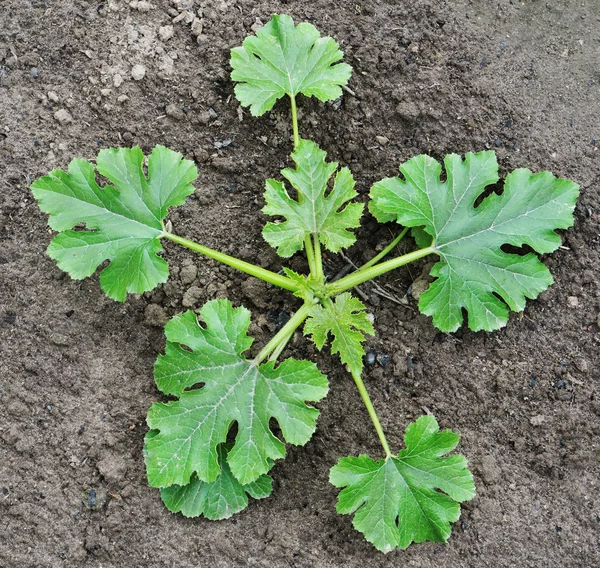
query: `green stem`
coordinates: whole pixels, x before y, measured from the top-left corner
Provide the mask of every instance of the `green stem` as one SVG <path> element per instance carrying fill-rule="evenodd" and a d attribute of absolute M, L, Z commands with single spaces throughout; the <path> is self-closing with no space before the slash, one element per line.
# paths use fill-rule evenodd
<path fill-rule="evenodd" d="M 330 285 L 329 289 L 332 295 L 336 295 L 369 280 L 373 279 L 385 273 L 436 252 L 437 250 L 434 245 L 403 255 L 363 270 L 356 271 Z"/>
<path fill-rule="evenodd" d="M 313 234 L 314 249 L 315 255 L 315 276 L 318 282 L 323 282 L 324 278 L 323 271 L 322 259 L 321 248 L 318 234 Z"/>
<path fill-rule="evenodd" d="M 365 270 L 376 264 L 393 250 L 395 246 L 399 243 L 409 230 L 409 227 L 405 227 L 395 239 L 388 245 L 378 254 L 368 262 L 356 270 L 359 271 Z"/>
<path fill-rule="evenodd" d="M 254 364 L 258 365 L 273 352 L 278 349 L 281 344 L 285 344 L 293 334 L 298 327 L 302 324 L 307 317 L 313 304 L 305 303 L 264 347 L 254 359 Z"/>
<path fill-rule="evenodd" d="M 297 149 L 300 141 L 298 127 L 298 122 L 296 102 L 294 94 L 290 94 L 292 122 L 294 143 L 294 149 Z"/>
<path fill-rule="evenodd" d="M 277 361 L 277 360 L 289 342 L 293 336 L 293 332 L 287 336 L 283 341 L 281 341 L 279 345 L 274 349 L 269 357 L 269 361 Z"/>
<path fill-rule="evenodd" d="M 297 284 L 289 278 L 262 268 L 252 264 L 220 252 L 209 248 L 179 236 L 164 231 L 161 236 L 192 250 L 257 278 L 274 285 L 293 292 L 298 290 Z"/>
<path fill-rule="evenodd" d="M 304 246 L 306 254 L 310 272 L 314 276 L 316 273 L 315 254 L 311 239 L 310 234 L 306 234 L 304 238 Z"/>
<path fill-rule="evenodd" d="M 373 423 L 381 444 L 386 454 L 386 459 L 391 456 L 391 452 L 380 422 L 361 376 L 353 372 L 352 376 L 357 387 L 363 402 Z"/>

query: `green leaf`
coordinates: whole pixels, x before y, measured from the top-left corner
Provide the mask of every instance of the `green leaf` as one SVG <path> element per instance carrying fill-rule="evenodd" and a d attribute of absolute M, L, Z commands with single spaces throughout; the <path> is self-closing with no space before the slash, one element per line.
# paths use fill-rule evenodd
<path fill-rule="evenodd" d="M 147 421 L 150 428 L 159 431 L 147 441 L 145 451 L 149 484 L 155 487 L 188 484 L 194 472 L 204 482 L 215 482 L 221 471 L 216 447 L 226 441 L 234 422 L 237 423 L 237 435 L 227 458 L 232 473 L 243 486 L 253 482 L 270 469 L 271 461 L 285 456 L 285 443 L 273 434 L 270 424 L 272 418 L 277 420 L 283 437 L 289 444 L 304 445 L 315 430 L 318 410 L 308 405 L 304 401 L 318 401 L 327 394 L 327 380 L 312 362 L 287 359 L 276 367 L 274 361 L 259 365 L 241 355 L 253 342 L 247 334 L 251 314 L 244 308 L 234 309 L 228 300 L 213 300 L 204 305 L 200 313 L 207 327 L 200 327 L 194 313 L 189 311 L 172 319 L 165 328 L 167 338 L 166 353 L 158 358 L 155 368 L 156 384 L 163 393 L 178 396 L 178 400 L 167 403 L 156 403 L 149 409 Z"/>
<path fill-rule="evenodd" d="M 452 532 L 450 524 L 460 517 L 460 502 L 471 499 L 475 494 L 473 478 L 467 467 L 467 462 L 463 455 L 453 455 L 445 458 L 439 457 L 455 449 L 460 437 L 448 429 L 438 433 L 439 425 L 433 416 L 423 416 L 408 426 L 405 436 L 406 449 L 401 451 L 397 457 L 391 456 L 385 460 L 374 460 L 365 455 L 343 458 L 331 469 L 330 482 L 337 487 L 344 487 L 338 497 L 337 511 L 341 514 L 355 513 L 353 524 L 378 550 L 386 553 L 396 548 L 406 549 L 412 542 L 432 541 L 445 543 Z"/>
<path fill-rule="evenodd" d="M 243 485 L 233 476 L 226 460 L 227 453 L 230 449 L 231 445 L 220 445 L 217 450 L 221 473 L 214 482 L 208 483 L 199 480 L 197 476 L 193 474 L 190 483 L 184 486 L 174 485 L 160 490 L 161 497 L 167 508 L 174 513 L 180 512 L 187 517 L 195 517 L 203 515 L 210 520 L 219 520 L 228 518 L 246 508 L 248 504 L 248 494 L 257 499 L 268 497 L 272 490 L 272 478 L 268 475 L 263 475 L 251 484 Z"/>
<path fill-rule="evenodd" d="M 341 96 L 342 92 L 340 86 L 346 84 L 351 74 L 351 67 L 345 63 L 335 64 L 344 57 L 336 42 L 330 37 L 321 38 L 317 29 L 309 23 L 301 23 L 295 27 L 291 17 L 284 15 L 274 15 L 268 23 L 257 31 L 256 37 L 252 36 L 246 38 L 241 46 L 231 50 L 232 80 L 238 82 L 235 88 L 235 95 L 243 106 L 250 106 L 251 115 L 260 116 L 272 108 L 277 100 L 285 95 L 294 96 L 299 93 L 309 96 L 314 96 L 323 101 L 332 100 Z"/>
<path fill-rule="evenodd" d="M 58 266 L 76 280 L 92 275 L 105 260 L 112 261 L 100 274 L 101 287 L 108 296 L 119 301 L 125 301 L 127 293 L 140 293 L 151 290 L 168 279 L 168 266 L 165 260 L 156 255 L 162 250 L 160 239 L 163 230 L 162 221 L 167 214 L 169 207 L 182 204 L 195 188 L 190 184 L 197 176 L 197 171 L 192 161 L 182 159 L 181 154 L 157 145 L 148 159 L 148 177 L 144 176 L 143 165 L 144 157 L 140 147 L 101 150 L 97 158 L 97 172 L 113 183 L 102 188 L 96 184 L 94 166 L 83 159 L 75 159 L 69 164 L 68 171 L 56 170 L 34 182 L 31 189 L 42 210 L 50 214 L 49 226 L 59 233 L 52 241 L 47 251 L 48 255 L 57 261 Z M 83 222 L 88 230 L 70 230 Z"/>
<path fill-rule="evenodd" d="M 553 282 L 548 270 L 533 252 L 523 255 L 506 252 L 501 248 L 505 245 L 520 247 L 526 245 L 538 253 L 553 252 L 562 242 L 554 230 L 567 228 L 573 224 L 573 212 L 578 193 L 578 186 L 569 180 L 558 179 L 548 172 L 533 174 L 528 169 L 518 169 L 507 175 L 501 196 L 494 193 L 483 199 L 477 208 L 473 205 L 488 185 L 498 182 L 496 154 L 490 151 L 475 154 L 468 153 L 463 161 L 459 156 L 452 154 L 443 159 L 448 181 L 440 182 L 441 164 L 429 156 L 421 155 L 411 159 L 399 168 L 405 179 L 389 178 L 376 183 L 372 188 L 370 210 L 379 221 L 395 220 L 405 226 L 420 227 L 433 238 L 436 253 L 441 257 L 430 272 L 436 279 L 420 298 L 419 307 L 424 314 L 432 316 L 434 324 L 442 331 L 455 331 L 463 321 L 462 309 L 468 311 L 468 325 L 473 330 L 495 330 L 506 324 L 510 310 L 523 311 L 526 298 L 535 298 Z"/>
<path fill-rule="evenodd" d="M 347 364 L 353 374 L 360 375 L 362 371 L 364 351 L 362 344 L 365 339 L 363 332 L 370 335 L 374 335 L 374 330 L 366 312 L 366 308 L 362 302 L 348 293 L 342 293 L 324 307 L 317 304 L 311 310 L 304 327 L 304 335 L 312 335 L 318 350 L 322 349 L 330 333 L 335 337 L 330 347 L 333 354 L 339 353 L 341 361 Z"/>
<path fill-rule="evenodd" d="M 265 214 L 285 217 L 285 221 L 278 223 L 267 223 L 263 231 L 263 236 L 270 245 L 276 248 L 279 255 L 283 257 L 290 257 L 296 252 L 303 249 L 305 235 L 312 234 L 318 235 L 319 240 L 329 251 L 338 252 L 341 248 L 351 246 L 357 238 L 348 229 L 359 227 L 364 205 L 357 203 L 347 203 L 358 194 L 354 189 L 354 180 L 349 169 L 344 167 L 336 174 L 333 187 L 326 195 L 328 181 L 337 170 L 338 163 L 325 163 L 326 154 L 314 142 L 301 139 L 299 144 L 291 156 L 296 164 L 296 170 L 284 169 L 281 173 L 297 192 L 297 199 L 291 198 L 283 183 L 272 179 L 267 180 L 265 194 L 266 206 L 262 209 Z"/>

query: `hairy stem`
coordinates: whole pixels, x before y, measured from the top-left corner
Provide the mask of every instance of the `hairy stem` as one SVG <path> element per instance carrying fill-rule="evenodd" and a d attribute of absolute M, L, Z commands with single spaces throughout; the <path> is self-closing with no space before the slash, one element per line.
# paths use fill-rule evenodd
<path fill-rule="evenodd" d="M 292 121 L 294 144 L 294 150 L 298 147 L 300 139 L 299 137 L 298 126 L 297 108 L 296 104 L 295 95 L 290 93 L 291 109 Z"/>
<path fill-rule="evenodd" d="M 281 344 L 285 344 L 293 334 L 298 327 L 302 324 L 307 317 L 312 306 L 310 303 L 305 303 L 267 344 L 263 348 L 254 359 L 254 364 L 258 365 L 273 352 L 278 349 Z"/>
<path fill-rule="evenodd" d="M 386 454 L 386 459 L 391 456 L 391 452 L 380 422 L 361 376 L 353 372 L 352 376 L 357 387 L 363 402 L 373 423 L 381 444 Z"/>
<path fill-rule="evenodd" d="M 298 290 L 297 284 L 289 278 L 220 252 L 209 248 L 179 236 L 164 231 L 161 236 L 183 246 L 210 258 L 214 259 L 224 264 L 269 283 L 287 290 L 294 292 Z"/>
<path fill-rule="evenodd" d="M 395 239 L 385 247 L 382 251 L 369 261 L 356 270 L 359 271 L 365 270 L 376 264 L 391 252 L 394 248 L 402 239 L 405 236 L 409 229 L 409 227 L 405 227 Z"/>
<path fill-rule="evenodd" d="M 433 253 L 437 253 L 435 246 L 430 246 L 395 258 L 368 268 L 356 271 L 345 277 L 331 284 L 329 288 L 332 295 L 336 295 L 369 280 L 373 279 L 383 274 Z"/>

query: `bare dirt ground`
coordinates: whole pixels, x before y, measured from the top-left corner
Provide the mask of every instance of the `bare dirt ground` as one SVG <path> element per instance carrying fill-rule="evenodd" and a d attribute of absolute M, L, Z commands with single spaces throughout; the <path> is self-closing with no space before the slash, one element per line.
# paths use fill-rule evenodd
<path fill-rule="evenodd" d="M 600 6 L 596 0 L 529 1 L 443 0 L 330 2 L 195 0 L 167 1 L 1 0 L 0 9 L 0 566 L 9 568 L 102 567 L 472 567 L 592 567 L 600 565 L 600 416 L 598 351 L 600 298 Z M 465 506 L 448 545 L 421 544 L 383 556 L 353 530 L 350 517 L 335 514 L 336 491 L 328 482 L 328 470 L 342 455 L 379 454 L 378 442 L 349 376 L 329 358 L 301 339 L 289 352 L 315 360 L 332 381 L 315 436 L 305 448 L 290 448 L 288 458 L 274 467 L 275 493 L 227 522 L 183 518 L 166 511 L 156 490 L 147 487 L 142 452 L 146 410 L 159 396 L 151 376 L 154 360 L 163 347 L 162 325 L 166 317 L 224 295 L 252 309 L 259 342 L 267 339 L 282 310 L 296 309 L 283 294 L 268 292 L 260 283 L 169 245 L 171 280 L 154 292 L 118 304 L 103 297 L 96 279 L 72 282 L 43 253 L 52 235 L 28 188 L 31 181 L 77 156 L 93 159 L 101 147 L 139 144 L 146 153 L 160 142 L 197 161 L 200 172 L 195 195 L 169 217 L 177 233 L 277 271 L 282 264 L 261 238 L 264 179 L 277 177 L 291 150 L 289 117 L 286 103 L 259 120 L 240 110 L 229 77 L 229 50 L 273 13 L 288 13 L 297 21 L 309 21 L 339 42 L 355 72 L 340 105 L 301 99 L 301 132 L 354 172 L 363 195 L 374 181 L 395 173 L 399 163 L 421 152 L 435 156 L 495 148 L 503 175 L 517 167 L 551 171 L 582 185 L 575 226 L 564 234 L 564 246 L 546 259 L 556 283 L 499 332 L 439 334 L 418 310 L 409 289 L 425 268 L 424 262 L 379 280 L 403 303 L 383 299 L 372 286 L 363 287 L 378 330 L 368 346 L 393 359 L 368 371 L 366 381 L 394 449 L 400 449 L 406 423 L 428 410 L 463 436 L 460 447 L 474 471 L 478 496 Z M 392 228 L 379 229 L 367 218 L 348 257 L 362 263 L 390 238 Z M 334 275 L 346 262 L 330 256 L 325 268 Z M 181 10 L 199 17 L 195 27 L 183 16 Z"/>

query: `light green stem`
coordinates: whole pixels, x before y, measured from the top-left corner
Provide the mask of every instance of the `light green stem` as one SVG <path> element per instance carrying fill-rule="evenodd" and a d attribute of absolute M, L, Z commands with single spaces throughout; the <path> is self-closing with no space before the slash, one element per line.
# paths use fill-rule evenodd
<path fill-rule="evenodd" d="M 293 292 L 298 291 L 298 286 L 294 281 L 289 278 L 273 272 L 236 258 L 204 246 L 179 236 L 164 231 L 161 236 L 192 250 L 257 278 L 274 285 Z"/>
<path fill-rule="evenodd" d="M 399 243 L 409 230 L 409 227 L 405 227 L 395 239 L 388 245 L 378 254 L 368 262 L 356 270 L 359 271 L 365 270 L 376 264 L 393 250 L 395 246 Z"/>
<path fill-rule="evenodd" d="M 277 360 L 289 342 L 293 336 L 293 332 L 289 335 L 282 341 L 280 343 L 273 351 L 269 357 L 269 361 L 277 361 Z"/>
<path fill-rule="evenodd" d="M 305 303 L 264 347 L 254 359 L 254 364 L 258 365 L 274 351 L 278 349 L 281 344 L 285 344 L 293 334 L 298 327 L 302 324 L 307 317 L 312 306 L 310 303 Z"/>
<path fill-rule="evenodd" d="M 363 270 L 356 271 L 330 285 L 329 289 L 332 295 L 336 295 L 392 270 L 429 255 L 438 252 L 434 245 L 395 258 Z"/>
<path fill-rule="evenodd" d="M 386 459 L 391 456 L 391 452 L 380 422 L 361 376 L 353 372 L 352 371 L 352 376 L 357 387 L 363 402 L 373 423 L 381 444 L 386 454 Z"/>
<path fill-rule="evenodd" d="M 305 251 L 307 258 L 307 260 L 311 274 L 315 275 L 316 273 L 315 254 L 311 239 L 310 234 L 306 234 L 304 238 L 304 245 Z"/>
<path fill-rule="evenodd" d="M 323 271 L 322 259 L 321 248 L 318 234 L 313 234 L 314 249 L 315 257 L 315 276 L 318 282 L 323 282 L 324 278 Z"/>
<path fill-rule="evenodd" d="M 292 121 L 294 144 L 294 149 L 297 149 L 300 141 L 298 127 L 298 122 L 296 102 L 294 94 L 290 94 L 291 108 Z"/>

